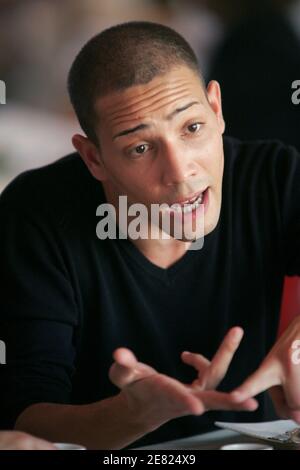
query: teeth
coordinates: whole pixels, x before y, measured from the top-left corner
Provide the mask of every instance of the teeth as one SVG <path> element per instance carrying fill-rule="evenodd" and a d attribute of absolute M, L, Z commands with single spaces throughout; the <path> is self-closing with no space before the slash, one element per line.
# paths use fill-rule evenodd
<path fill-rule="evenodd" d="M 195 202 L 198 198 L 196 195 L 195 197 L 190 199 L 191 200 L 187 200 L 182 203 L 181 204 L 181 205 L 186 204 L 191 204 Z"/>
<path fill-rule="evenodd" d="M 183 214 L 189 213 L 196 209 L 202 202 L 203 198 L 203 194 L 202 192 L 192 204 L 188 203 L 184 203 L 184 205 L 177 204 L 172 206 L 172 210 L 174 210 L 174 212 L 183 213 L 185 213 Z"/>

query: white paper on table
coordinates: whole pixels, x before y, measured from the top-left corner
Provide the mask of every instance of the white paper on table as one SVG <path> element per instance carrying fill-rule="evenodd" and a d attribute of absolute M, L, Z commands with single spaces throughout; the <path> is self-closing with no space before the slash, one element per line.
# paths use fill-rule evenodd
<path fill-rule="evenodd" d="M 284 443 L 300 443 L 300 426 L 295 422 L 291 420 L 277 420 L 277 421 L 246 423 L 220 422 L 213 423 L 220 428 L 227 429 L 241 433 L 249 436 L 258 438 L 271 440 Z"/>

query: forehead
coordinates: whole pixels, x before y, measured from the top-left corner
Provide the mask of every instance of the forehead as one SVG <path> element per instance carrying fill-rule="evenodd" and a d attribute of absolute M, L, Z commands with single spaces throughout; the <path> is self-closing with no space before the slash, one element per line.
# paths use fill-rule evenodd
<path fill-rule="evenodd" d="M 115 127 L 128 122 L 153 116 L 156 113 L 162 113 L 170 111 L 176 107 L 177 103 L 182 103 L 190 98 L 198 99 L 204 103 L 205 94 L 202 82 L 199 75 L 194 71 L 186 66 L 182 66 L 176 68 L 165 74 L 156 77 L 147 84 L 135 85 L 119 92 L 112 92 L 97 100 L 95 104 L 96 115 L 100 117 L 101 121 L 111 126 Z"/>

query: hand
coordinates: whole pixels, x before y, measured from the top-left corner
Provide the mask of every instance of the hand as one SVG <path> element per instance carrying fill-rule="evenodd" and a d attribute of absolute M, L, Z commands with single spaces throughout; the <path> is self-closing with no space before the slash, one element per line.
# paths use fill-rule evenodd
<path fill-rule="evenodd" d="M 182 361 L 192 366 L 198 371 L 198 378 L 192 383 L 191 387 L 197 390 L 215 390 L 218 386 L 225 376 L 235 353 L 238 348 L 243 336 L 243 329 L 236 327 L 229 330 L 213 358 L 211 362 L 200 354 L 185 352 L 182 353 Z"/>
<path fill-rule="evenodd" d="M 49 442 L 32 436 L 26 433 L 17 431 L 0 431 L 0 450 L 56 450 L 54 445 Z"/>
<path fill-rule="evenodd" d="M 194 353 L 183 353 L 182 360 L 196 369 L 199 377 L 191 384 L 187 385 L 166 375 L 158 373 L 155 369 L 138 361 L 130 350 L 123 348 L 117 349 L 113 354 L 115 361 L 110 370 L 109 375 L 112 382 L 120 388 L 125 395 L 128 406 L 134 416 L 138 417 L 140 423 L 144 423 L 146 430 L 152 430 L 171 419 L 189 414 L 200 415 L 211 409 L 236 410 L 244 410 L 251 411 L 257 408 L 257 401 L 251 398 L 237 404 L 229 394 L 220 392 L 214 390 L 225 375 L 234 354 L 240 343 L 243 333 L 240 328 L 232 328 L 225 337 L 220 347 L 211 362 L 202 356 Z"/>
<path fill-rule="evenodd" d="M 283 335 L 279 338 L 258 369 L 240 386 L 232 392 L 232 396 L 236 401 L 236 403 L 241 402 L 262 392 L 268 389 L 278 416 L 286 419 L 289 418 L 300 423 L 300 371 L 299 350 L 295 349 L 300 338 L 300 316 L 292 322 Z"/>

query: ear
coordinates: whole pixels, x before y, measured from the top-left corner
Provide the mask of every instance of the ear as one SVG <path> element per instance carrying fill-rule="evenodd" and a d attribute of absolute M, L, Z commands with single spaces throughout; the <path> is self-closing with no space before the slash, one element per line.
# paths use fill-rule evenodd
<path fill-rule="evenodd" d="M 99 148 L 92 142 L 86 137 L 79 134 L 75 134 L 72 138 L 73 145 L 85 163 L 88 168 L 90 172 L 97 180 L 101 181 L 105 181 L 107 177 L 106 170 L 101 156 L 101 152 Z"/>
<path fill-rule="evenodd" d="M 223 117 L 222 108 L 221 95 L 221 91 L 219 83 L 217 81 L 213 80 L 214 81 L 210 81 L 207 87 L 207 95 L 209 103 L 211 107 L 217 118 L 218 123 L 221 133 L 223 134 L 225 130 L 225 122 Z"/>

